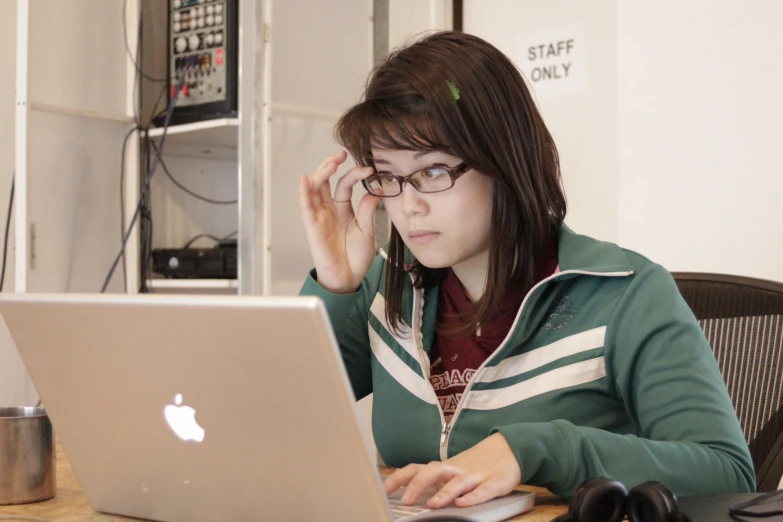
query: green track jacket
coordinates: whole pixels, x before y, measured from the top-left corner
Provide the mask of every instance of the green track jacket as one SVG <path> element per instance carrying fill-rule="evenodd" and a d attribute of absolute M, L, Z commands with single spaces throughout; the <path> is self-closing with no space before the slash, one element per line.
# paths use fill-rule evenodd
<path fill-rule="evenodd" d="M 648 480 L 664 482 L 677 496 L 755 491 L 755 480 L 751 457 L 714 356 L 700 328 L 667 270 L 636 253 L 574 233 L 564 225 L 561 229 L 558 250 L 560 272 L 540 281 L 524 298 L 508 336 L 478 370 L 467 387 L 450 424 L 446 422 L 429 379 L 429 356 L 436 325 L 438 288 L 414 289 L 411 283 L 404 292 L 403 317 L 409 328 L 399 337 L 386 326 L 384 290 L 385 256 L 378 255 L 357 293 L 334 295 L 319 285 L 311 272 L 300 293 L 321 297 L 327 308 L 357 400 L 373 392 L 372 430 L 381 458 L 390 466 L 444 460 L 467 449 L 495 432 L 503 433 L 521 466 L 523 483 L 541 486 L 568 498 L 582 481 L 595 476 L 615 477 L 629 488 Z"/>

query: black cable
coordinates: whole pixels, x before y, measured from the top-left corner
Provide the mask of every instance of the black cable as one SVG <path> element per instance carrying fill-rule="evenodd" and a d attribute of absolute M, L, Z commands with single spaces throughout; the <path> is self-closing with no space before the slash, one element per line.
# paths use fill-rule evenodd
<path fill-rule="evenodd" d="M 167 107 L 157 112 L 154 112 L 156 108 L 166 92 L 168 86 L 164 85 L 159 94 L 158 97 L 152 107 L 152 112 L 148 123 L 145 129 L 148 130 L 153 125 L 153 121 L 158 117 L 166 113 Z"/>
<path fill-rule="evenodd" d="M 154 229 L 151 209 L 145 205 L 142 214 L 142 220 L 144 232 L 143 233 L 141 259 L 141 271 L 142 279 L 139 290 L 140 293 L 146 293 L 151 291 L 151 288 L 147 286 L 150 279 L 153 266 L 152 250 L 153 238 L 153 229 Z"/>
<path fill-rule="evenodd" d="M 147 235 L 146 256 L 147 254 L 145 277 L 145 285 L 151 278 L 153 267 L 153 259 L 152 255 L 153 247 L 154 226 L 151 208 L 147 208 L 147 221 L 148 231 Z"/>
<path fill-rule="evenodd" d="M 148 287 L 148 283 L 151 278 L 153 263 L 152 250 L 154 234 L 154 223 L 152 209 L 152 192 L 153 188 L 150 184 L 144 198 L 144 206 L 142 210 L 143 226 L 144 224 L 142 238 L 143 242 L 142 259 L 142 279 L 141 292 L 150 292 L 152 289 Z M 153 141 L 147 133 L 144 142 L 145 172 L 149 172 L 151 165 L 150 161 L 152 156 L 151 145 Z"/>
<path fill-rule="evenodd" d="M 140 278 L 138 290 L 139 293 L 144 293 L 147 291 L 146 284 L 147 264 L 149 256 L 148 253 L 148 247 L 149 243 L 148 238 L 150 229 L 151 221 L 149 218 L 149 213 L 145 204 L 141 211 L 139 223 L 139 276 Z"/>
<path fill-rule="evenodd" d="M 204 234 L 201 234 L 197 235 L 189 240 L 183 247 L 183 249 L 187 249 L 188 248 L 197 240 L 201 238 L 208 238 L 212 240 L 218 244 L 221 240 L 215 236 L 210 234 L 202 233 Z"/>
<path fill-rule="evenodd" d="M 127 54 L 137 71 L 146 79 L 150 81 L 167 83 L 167 78 L 161 79 L 152 77 L 144 72 L 136 61 L 130 50 L 127 39 L 126 15 L 127 7 L 127 0 L 123 0 L 122 14 L 123 30 L 123 39 L 126 51 Z M 141 27 L 142 23 L 141 19 L 143 6 L 143 0 L 140 3 L 139 26 L 137 42 L 141 42 Z"/>
<path fill-rule="evenodd" d="M 101 294 L 105 291 L 124 252 L 132 231 L 140 214 L 143 203 L 143 198 L 146 194 L 151 180 L 162 154 L 169 125 L 172 116 L 183 84 L 185 80 L 187 70 L 191 65 L 195 65 L 195 60 L 191 57 L 190 63 L 186 64 L 174 90 L 174 94 L 165 117 L 162 135 L 160 145 L 157 149 L 157 153 L 150 168 L 141 191 L 141 196 L 135 210 L 130 224 L 123 240 L 120 251 L 115 258 L 103 284 L 101 290 Z"/>
<path fill-rule="evenodd" d="M 139 293 L 144 293 L 149 291 L 147 285 L 149 277 L 151 264 L 151 247 L 153 239 L 153 224 L 151 208 L 151 194 L 152 188 L 151 185 L 141 199 L 142 206 L 139 218 L 140 236 L 140 276 Z M 151 167 L 150 154 L 150 136 L 145 132 L 141 152 L 141 161 L 145 175 L 150 172 Z"/>
<path fill-rule="evenodd" d="M 178 188 L 195 198 L 211 204 L 220 205 L 233 205 L 238 203 L 238 199 L 230 200 L 216 200 L 199 195 L 186 187 L 182 184 L 171 174 L 162 158 L 161 157 L 160 163 L 166 175 Z M 157 147 L 153 141 L 151 144 L 157 153 Z"/>
<path fill-rule="evenodd" d="M 133 116 L 136 127 L 141 127 L 138 106 L 138 98 L 137 91 L 141 92 L 141 79 L 143 72 L 141 69 L 141 64 L 136 62 L 136 59 L 140 58 L 142 25 L 142 8 L 143 0 L 140 0 L 139 9 L 139 18 L 137 32 L 137 39 L 136 54 L 135 58 L 130 55 L 130 50 L 127 41 L 126 22 L 127 0 L 123 0 L 123 17 L 122 21 L 123 29 L 123 39 L 126 51 L 130 60 L 134 65 L 134 80 L 132 89 L 133 111 Z"/>
<path fill-rule="evenodd" d="M 139 130 L 139 126 L 135 126 L 129 130 L 124 139 L 121 153 L 120 168 L 120 227 L 120 239 L 124 238 L 125 228 L 125 193 L 124 189 L 125 177 L 125 161 L 128 139 Z M 124 254 L 122 257 L 122 268 L 124 289 L 127 294 L 127 263 Z"/>
<path fill-rule="evenodd" d="M 146 274 L 146 248 L 147 244 L 146 239 L 147 228 L 146 213 L 146 200 L 140 193 L 140 200 L 142 203 L 142 213 L 139 225 L 139 264 L 140 262 L 139 271 L 140 282 L 138 292 L 143 293 L 146 289 L 145 272 Z M 145 179 L 149 171 L 149 163 L 147 160 L 147 150 L 146 145 L 148 138 L 146 131 L 142 137 L 142 144 L 139 150 L 139 165 L 140 179 Z"/>
<path fill-rule="evenodd" d="M 135 125 L 124 138 L 121 155 L 120 182 L 120 208 L 121 218 L 120 241 L 124 239 L 125 229 L 125 162 L 128 140 L 133 133 L 142 130 L 149 130 L 142 125 L 138 109 L 137 90 L 140 84 L 142 76 L 151 80 L 156 80 L 144 74 L 140 63 L 136 62 L 131 54 L 127 41 L 127 29 L 126 22 L 127 0 L 124 0 L 122 17 L 124 42 L 127 54 L 133 63 L 135 68 L 134 82 L 132 94 L 133 98 L 133 117 Z M 141 52 L 143 4 L 140 4 L 136 58 L 141 56 Z M 154 112 L 167 90 L 167 85 L 164 85 L 152 107 L 152 113 L 150 117 L 150 122 L 161 113 Z M 127 293 L 127 261 L 124 254 L 122 260 L 123 286 L 125 293 Z"/>
<path fill-rule="evenodd" d="M 144 205 L 142 209 L 140 225 L 140 272 L 141 279 L 138 289 L 139 294 L 151 291 L 147 285 L 151 271 L 152 263 L 152 235 L 153 231 L 151 205 L 151 188 L 150 186 L 144 199 Z M 141 129 L 145 132 L 144 137 L 144 146 L 139 149 L 139 157 L 140 165 L 144 165 L 144 173 L 149 172 L 150 165 L 149 161 L 150 153 L 150 149 L 149 144 L 151 140 L 148 135 L 149 127 L 155 118 L 162 114 L 166 113 L 168 107 L 162 111 L 155 113 L 155 109 L 162 98 L 166 91 L 166 86 L 163 87 L 153 107 L 148 126 Z"/>
<path fill-rule="evenodd" d="M 208 238 L 218 243 L 226 240 L 236 235 L 239 231 L 235 231 L 223 237 L 222 239 L 210 234 L 205 233 L 199 234 L 190 239 L 183 247 L 183 249 L 187 249 L 197 240 L 201 238 Z"/>
<path fill-rule="evenodd" d="M 3 247 L 2 268 L 0 271 L 0 293 L 3 289 L 6 269 L 7 253 L 7 249 L 9 236 L 10 224 L 14 199 L 15 183 L 15 170 L 12 176 L 12 178 L 9 199 L 7 218 L 5 229 Z"/>

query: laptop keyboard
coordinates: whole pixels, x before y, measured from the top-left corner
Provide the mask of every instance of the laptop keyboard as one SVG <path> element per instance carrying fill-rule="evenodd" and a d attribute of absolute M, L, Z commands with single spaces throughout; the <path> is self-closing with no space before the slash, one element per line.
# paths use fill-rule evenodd
<path fill-rule="evenodd" d="M 403 504 L 401 500 L 393 499 L 389 500 L 390 507 L 394 520 L 399 520 L 411 516 L 430 511 L 429 508 L 422 506 L 408 506 Z"/>

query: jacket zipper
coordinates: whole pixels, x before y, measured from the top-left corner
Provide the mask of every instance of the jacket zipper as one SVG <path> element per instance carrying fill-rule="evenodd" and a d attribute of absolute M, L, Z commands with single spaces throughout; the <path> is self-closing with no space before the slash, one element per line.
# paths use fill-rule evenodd
<path fill-rule="evenodd" d="M 429 358 L 423 348 L 423 342 L 421 330 L 421 319 L 423 311 L 423 290 L 414 290 L 412 312 L 412 331 L 417 348 L 419 353 L 420 363 L 425 378 L 429 384 L 428 388 L 433 399 L 439 414 L 442 426 L 440 441 L 440 454 L 441 460 L 445 460 L 443 456 L 444 452 L 445 442 L 448 436 L 450 425 L 446 422 L 444 413 L 434 389 L 429 381 L 430 377 L 430 365 L 425 363 Z"/>
<path fill-rule="evenodd" d="M 497 353 L 503 349 L 511 337 L 529 297 L 537 288 L 546 283 L 565 275 L 574 274 L 608 277 L 625 277 L 633 274 L 633 271 L 600 273 L 577 270 L 567 270 L 550 276 L 542 280 L 533 287 L 524 297 L 517 315 L 506 337 L 499 346 L 479 367 L 471 379 L 467 384 L 462 397 L 459 401 L 456 409 L 449 423 L 447 423 L 439 402 L 437 403 L 443 425 L 440 440 L 440 457 L 441 461 L 445 461 L 448 457 L 448 453 L 447 449 L 452 426 L 454 425 L 466 401 L 473 384 L 477 379 L 486 366 Z M 419 347 L 423 356 L 423 348 Z"/>
<path fill-rule="evenodd" d="M 445 450 L 451 424 L 449 422 L 445 422 L 445 418 L 444 420 L 443 427 L 441 432 L 440 443 L 440 455 L 441 461 L 446 460 L 447 456 Z"/>

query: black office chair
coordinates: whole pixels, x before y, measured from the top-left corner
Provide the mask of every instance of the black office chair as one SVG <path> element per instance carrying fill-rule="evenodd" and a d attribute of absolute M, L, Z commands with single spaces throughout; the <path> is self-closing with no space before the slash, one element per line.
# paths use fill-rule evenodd
<path fill-rule="evenodd" d="M 783 473 L 783 283 L 744 277 L 716 274 L 675 272 L 673 276 L 683 297 L 698 320 L 714 353 L 725 381 L 753 459 L 758 491 L 772 491 L 776 489 Z"/>

